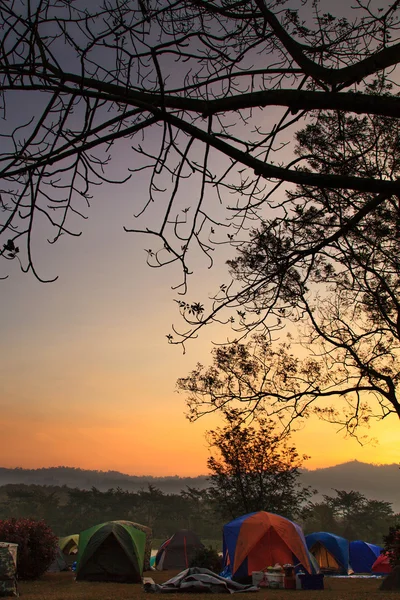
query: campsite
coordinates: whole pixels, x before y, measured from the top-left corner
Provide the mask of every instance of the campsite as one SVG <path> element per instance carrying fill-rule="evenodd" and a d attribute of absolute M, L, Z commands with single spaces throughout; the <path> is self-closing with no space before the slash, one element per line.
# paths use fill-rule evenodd
<path fill-rule="evenodd" d="M 356 491 L 334 490 L 335 494 L 323 496 L 324 502 L 309 502 L 309 490 L 296 482 L 299 476 L 289 462 L 285 469 L 291 473 L 291 480 L 284 477 L 279 498 L 275 495 L 281 481 L 282 471 L 265 481 L 247 476 L 243 468 L 240 483 L 247 486 L 244 499 L 240 488 L 230 487 L 229 503 L 223 500 L 224 485 L 232 481 L 229 471 L 221 486 L 200 490 L 190 489 L 179 494 L 165 494 L 153 486 L 135 493 L 114 488 L 103 492 L 93 487 L 89 490 L 40 486 L 4 487 L 0 515 L 0 595 L 14 597 L 20 595 L 42 600 L 78 598 L 119 599 L 167 594 L 197 597 L 209 592 L 218 597 L 230 593 L 254 593 L 260 598 L 286 598 L 294 594 L 300 598 L 336 598 L 340 600 L 373 597 L 386 597 L 399 592 L 400 524 L 390 502 L 371 499 Z M 259 505 L 272 505 L 274 510 L 246 510 L 249 500 L 258 496 Z M 246 432 L 249 452 L 253 454 L 253 433 L 257 441 L 261 434 L 247 427 Z"/>
<path fill-rule="evenodd" d="M 182 529 L 154 548 L 151 528 L 134 522 L 124 520 L 101 523 L 77 534 L 56 538 L 45 523 L 26 520 L 10 520 L 1 534 L 21 543 L 4 542 L 0 543 L 0 596 L 15 597 L 21 595 L 34 600 L 100 599 L 104 600 L 141 598 L 168 593 L 175 597 L 178 593 L 195 598 L 210 592 L 217 598 L 228 593 L 255 594 L 261 598 L 285 599 L 294 594 L 301 600 L 325 597 L 345 599 L 375 597 L 395 598 L 398 591 L 398 567 L 392 565 L 392 554 L 384 548 L 361 541 L 350 542 L 342 537 L 324 531 L 305 536 L 300 525 L 282 516 L 264 511 L 258 511 L 237 518 L 224 525 L 222 533 L 222 552 L 206 547 L 194 531 Z M 388 557 L 388 570 L 384 571 L 382 556 Z"/>
<path fill-rule="evenodd" d="M 400 345 L 400 0 L 0 0 L 0 240 L 1 330 L 0 598 L 35 600 L 139 600 L 164 594 L 197 600 L 209 593 L 219 600 L 231 593 L 266 600 L 400 600 L 400 488 L 399 483 Z M 323 485 L 311 483 L 324 470 Z"/>
<path fill-rule="evenodd" d="M 152 596 L 144 592 L 141 584 L 125 584 L 82 582 L 76 582 L 72 573 L 67 572 L 56 574 L 47 574 L 39 581 L 21 583 L 21 596 L 27 600 L 149 600 Z M 273 590 L 260 591 L 249 595 L 255 600 L 316 600 L 377 600 L 381 599 L 390 600 L 399 600 L 399 592 L 383 592 L 378 590 L 380 579 L 336 579 L 331 577 L 323 591 L 305 591 Z M 160 582 L 164 581 L 176 572 L 157 572 L 152 576 L 155 581 Z M 203 594 L 183 595 L 191 600 L 198 600 L 205 598 Z M 226 598 L 227 594 L 216 594 L 212 597 L 219 600 Z M 239 594 L 240 599 L 244 599 L 249 594 Z M 178 598 L 174 594 L 172 598 Z"/>

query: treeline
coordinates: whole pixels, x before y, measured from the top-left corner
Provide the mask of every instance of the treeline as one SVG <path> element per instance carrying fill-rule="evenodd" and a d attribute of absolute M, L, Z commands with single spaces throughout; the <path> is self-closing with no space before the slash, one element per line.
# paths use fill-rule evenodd
<path fill-rule="evenodd" d="M 55 486 L 17 485 L 0 486 L 0 519 L 15 517 L 31 517 L 45 520 L 59 537 L 78 532 L 103 521 L 123 519 L 135 521 L 151 527 L 155 538 L 166 538 L 180 528 L 194 529 L 203 539 L 219 540 L 222 545 L 222 527 L 226 520 L 222 519 L 220 509 L 210 497 L 208 491 L 189 488 L 179 494 L 166 494 L 152 485 L 136 493 L 116 488 L 103 492 L 95 488 L 83 490 Z M 360 492 L 336 490 L 334 496 L 324 496 L 324 502 L 310 503 L 301 509 L 298 521 L 303 527 L 306 534 L 315 531 L 327 531 L 341 535 L 350 540 L 362 539 L 371 543 L 382 544 L 382 538 L 388 531 L 389 527 L 400 521 L 400 515 L 395 515 L 390 503 L 368 499 Z"/>
<path fill-rule="evenodd" d="M 58 467 L 31 469 L 15 468 L 15 469 L 0 467 L 0 487 L 10 484 L 32 484 L 42 486 L 55 486 L 90 490 L 93 486 L 102 491 L 119 487 L 125 490 L 136 491 L 147 488 L 148 484 L 154 485 L 167 494 L 177 494 L 188 487 L 200 489 L 206 489 L 209 485 L 208 476 L 190 477 L 168 476 L 164 477 L 127 475 L 117 471 L 97 471 L 63 466 Z M 300 482 L 303 485 L 318 489 L 317 497 L 319 502 L 323 500 L 323 494 L 331 494 L 333 488 L 344 489 L 348 491 L 353 489 L 358 490 L 369 498 L 375 498 L 377 494 L 380 500 L 393 502 L 394 509 L 400 512 L 399 483 L 399 470 L 398 465 L 376 465 L 354 461 L 330 467 L 322 468 L 310 471 L 302 466 Z"/>
<path fill-rule="evenodd" d="M 207 498 L 207 493 L 200 490 L 189 488 L 179 494 L 166 494 L 150 484 L 146 489 L 135 492 L 127 491 L 117 487 L 103 493 L 93 486 L 91 490 L 81 490 L 76 488 L 30 485 L 10 485 L 0 487 L 0 519 L 15 517 L 31 517 L 45 520 L 52 528 L 56 535 L 61 536 L 79 532 L 96 524 L 111 520 L 130 520 L 152 527 L 154 538 L 166 538 L 180 528 L 194 529 L 204 539 L 220 539 L 223 523 Z"/>
<path fill-rule="evenodd" d="M 364 495 L 356 491 L 335 490 L 335 496 L 323 495 L 323 502 L 311 503 L 302 509 L 301 515 L 302 525 L 306 534 L 318 531 L 330 532 L 343 537 L 350 541 L 361 540 L 379 545 L 383 545 L 383 536 L 387 534 L 390 526 L 400 523 L 400 514 L 395 514 L 390 502 L 367 499 Z"/>

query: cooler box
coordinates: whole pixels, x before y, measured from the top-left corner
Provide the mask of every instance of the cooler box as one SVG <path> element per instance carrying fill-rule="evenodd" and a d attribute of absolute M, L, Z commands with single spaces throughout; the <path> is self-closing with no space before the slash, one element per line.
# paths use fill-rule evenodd
<path fill-rule="evenodd" d="M 301 582 L 301 589 L 308 590 L 320 590 L 324 589 L 324 574 L 301 574 L 298 576 Z"/>
<path fill-rule="evenodd" d="M 271 571 L 267 571 L 266 574 L 266 580 L 269 588 L 283 589 L 284 587 L 284 575 L 283 571 Z"/>

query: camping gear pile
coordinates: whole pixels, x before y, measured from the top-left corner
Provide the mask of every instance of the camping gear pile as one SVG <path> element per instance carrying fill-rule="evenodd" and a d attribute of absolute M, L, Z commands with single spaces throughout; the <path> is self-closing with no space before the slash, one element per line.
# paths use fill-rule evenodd
<path fill-rule="evenodd" d="M 5 542 L 0 542 L 0 597 L 13 596 L 18 596 L 17 579 L 17 554 L 18 546 L 19 545 Z"/>

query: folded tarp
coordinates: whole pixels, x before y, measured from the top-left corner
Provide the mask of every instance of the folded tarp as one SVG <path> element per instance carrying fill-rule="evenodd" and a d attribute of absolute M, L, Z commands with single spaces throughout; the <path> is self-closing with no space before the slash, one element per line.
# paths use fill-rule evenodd
<path fill-rule="evenodd" d="M 148 592 L 169 593 L 189 592 L 202 593 L 224 593 L 253 592 L 258 591 L 258 587 L 251 585 L 244 585 L 222 577 L 209 570 L 204 568 L 192 567 L 183 571 L 163 584 L 155 584 L 153 580 L 144 583 L 144 591 Z"/>

